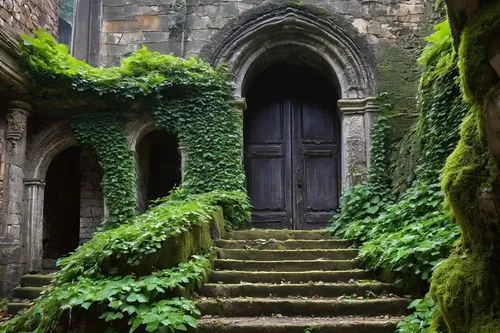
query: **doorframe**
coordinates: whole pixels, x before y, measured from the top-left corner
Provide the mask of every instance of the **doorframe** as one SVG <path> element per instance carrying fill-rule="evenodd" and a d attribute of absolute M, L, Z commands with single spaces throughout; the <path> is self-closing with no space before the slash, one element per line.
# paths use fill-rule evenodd
<path fill-rule="evenodd" d="M 365 181 L 367 169 L 370 163 L 370 133 L 378 113 L 375 95 L 375 78 L 373 70 L 375 56 L 369 43 L 359 35 L 351 23 L 339 16 L 324 17 L 302 8 L 290 5 L 278 5 L 273 9 L 260 14 L 236 18 L 238 25 L 227 24 L 213 39 L 215 44 L 208 44 L 202 51 L 202 55 L 210 60 L 212 65 L 225 65 L 234 80 L 236 103 L 241 112 L 245 111 L 245 90 L 262 61 L 273 62 L 286 59 L 286 51 L 273 54 L 272 50 L 283 50 L 287 48 L 293 48 L 301 53 L 309 63 L 317 65 L 336 86 L 337 90 L 334 95 L 338 96 L 337 106 L 341 127 L 341 194 L 350 187 Z M 254 11 L 263 10 L 258 7 Z"/>

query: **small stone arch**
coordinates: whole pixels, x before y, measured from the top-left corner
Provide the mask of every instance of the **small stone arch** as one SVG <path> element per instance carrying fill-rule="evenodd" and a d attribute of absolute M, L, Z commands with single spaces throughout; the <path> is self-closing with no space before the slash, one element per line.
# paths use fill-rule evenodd
<path fill-rule="evenodd" d="M 369 59 L 373 59 L 372 52 L 368 45 L 345 19 L 337 15 L 314 12 L 311 7 L 291 6 L 277 6 L 271 7 L 267 5 L 250 11 L 236 20 L 243 23 L 230 22 L 214 39 L 216 44 L 207 45 L 202 51 L 202 55 L 209 59 L 213 65 L 225 65 L 233 77 L 236 89 L 235 93 L 237 97 L 244 97 L 246 81 L 251 77 L 255 68 L 255 63 L 262 63 L 264 57 L 273 62 L 281 56 L 277 50 L 289 50 L 292 55 L 296 50 L 305 55 L 304 61 L 312 61 L 311 65 L 319 67 L 337 87 L 341 99 L 366 98 L 374 94 L 375 86 L 372 65 Z"/>
<path fill-rule="evenodd" d="M 51 201 L 46 201 L 48 195 L 54 200 L 53 193 L 58 193 L 58 189 L 66 185 L 56 182 L 50 182 L 57 187 L 51 187 L 51 193 L 45 185 L 50 175 L 53 180 L 57 180 L 56 169 L 49 175 L 51 164 L 64 154 L 67 158 L 70 148 L 79 148 L 71 152 L 70 164 L 73 171 L 69 171 L 71 178 L 76 173 L 79 179 L 73 178 L 71 183 L 72 193 L 79 191 L 77 195 L 71 197 L 72 240 L 60 247 L 53 248 L 48 258 L 54 259 L 72 248 L 89 239 L 105 215 L 105 205 L 100 186 L 102 171 L 99 166 L 95 152 L 88 149 L 82 149 L 74 136 L 69 120 L 64 120 L 53 124 L 32 137 L 28 141 L 26 152 L 27 157 L 24 172 L 25 197 L 24 222 L 26 230 L 26 245 L 27 271 L 40 271 L 43 267 L 44 253 L 44 241 L 44 230 L 51 225 L 56 227 L 47 229 L 50 234 L 51 244 L 56 246 L 63 234 L 59 232 L 52 234 L 53 230 L 60 229 L 61 218 L 54 220 L 49 224 L 45 225 L 45 214 L 44 210 Z M 63 160 L 58 159 L 57 168 L 66 168 Z M 62 215 L 57 207 L 57 214 Z M 63 215 L 69 212 L 64 210 Z M 52 224 L 55 220 L 57 224 Z"/>
<path fill-rule="evenodd" d="M 43 182 L 50 163 L 57 154 L 68 148 L 79 145 L 73 134 L 69 121 L 62 121 L 52 125 L 37 135 L 29 141 L 26 151 L 27 158 L 25 176 L 25 181 L 30 181 L 35 180 Z"/>
<path fill-rule="evenodd" d="M 137 209 L 141 212 L 147 208 L 147 202 L 148 202 L 145 182 L 147 177 L 143 173 L 140 153 L 139 148 L 143 139 L 144 139 L 149 135 L 156 131 L 160 131 L 160 129 L 155 126 L 154 121 L 148 118 L 144 118 L 135 121 L 128 124 L 126 129 L 128 145 L 128 149 L 134 157 L 136 163 L 137 177 L 136 181 L 137 199 Z M 180 171 L 181 181 L 183 180 L 184 172 L 187 159 L 187 148 L 180 142 L 178 142 L 178 153 L 180 157 Z"/>

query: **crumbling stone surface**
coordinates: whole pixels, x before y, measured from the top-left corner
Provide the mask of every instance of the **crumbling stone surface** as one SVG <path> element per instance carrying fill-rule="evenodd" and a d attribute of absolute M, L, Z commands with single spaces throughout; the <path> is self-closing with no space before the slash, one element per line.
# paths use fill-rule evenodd
<path fill-rule="evenodd" d="M 58 0 L 0 0 L 0 27 L 6 25 L 25 32 L 30 32 L 35 29 L 43 29 L 49 32 L 55 36 L 57 35 L 58 21 Z"/>

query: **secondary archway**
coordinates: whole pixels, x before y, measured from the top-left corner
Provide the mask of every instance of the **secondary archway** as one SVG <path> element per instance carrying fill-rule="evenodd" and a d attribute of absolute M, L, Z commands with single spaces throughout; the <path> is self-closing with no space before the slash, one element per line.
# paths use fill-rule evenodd
<path fill-rule="evenodd" d="M 153 130 L 144 136 L 140 141 L 136 148 L 138 160 L 138 181 L 139 211 L 144 211 L 150 201 L 167 196 L 176 186 L 181 185 L 181 159 L 178 141 L 175 136 L 166 131 L 158 130 Z"/>
<path fill-rule="evenodd" d="M 248 189 L 253 207 L 252 220 L 255 226 L 269 228 L 314 229 L 324 227 L 337 208 L 340 190 L 340 128 L 336 105 L 338 98 L 334 85 L 319 71 L 310 66 L 289 62 L 283 62 L 268 66 L 249 84 L 246 94 L 248 108 L 244 116 L 245 162 Z"/>

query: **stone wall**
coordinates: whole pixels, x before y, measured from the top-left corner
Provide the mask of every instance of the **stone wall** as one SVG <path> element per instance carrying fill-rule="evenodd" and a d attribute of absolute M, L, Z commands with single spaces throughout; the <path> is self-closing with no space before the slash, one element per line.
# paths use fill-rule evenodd
<path fill-rule="evenodd" d="M 81 191 L 80 196 L 80 244 L 87 242 L 100 224 L 104 216 L 103 196 L 100 184 L 102 179 L 102 170 L 98 163 L 96 153 L 87 149 L 82 149 L 80 159 L 81 182 L 80 187 Z"/>
<path fill-rule="evenodd" d="M 58 17 L 58 0 L 0 0 L 0 27 L 6 25 L 25 32 L 30 32 L 35 29 L 41 28 L 49 32 L 55 36 L 57 35 Z"/>
<path fill-rule="evenodd" d="M 185 0 L 165 0 L 159 5 L 151 0 L 140 0 L 131 4 L 126 0 L 103 0 L 103 23 L 101 43 L 101 64 L 112 65 L 117 63 L 120 57 L 129 53 L 144 44 L 153 50 L 175 54 L 179 56 L 199 56 L 202 49 L 229 21 L 237 18 L 252 9 L 284 1 L 238 0 Z M 407 42 L 412 45 L 426 14 L 426 0 L 401 0 L 397 1 L 385 0 L 375 2 L 356 0 L 306 0 L 295 3 L 316 6 L 326 13 L 338 14 L 351 23 L 356 29 L 373 47 L 377 55 L 380 42 Z"/>

